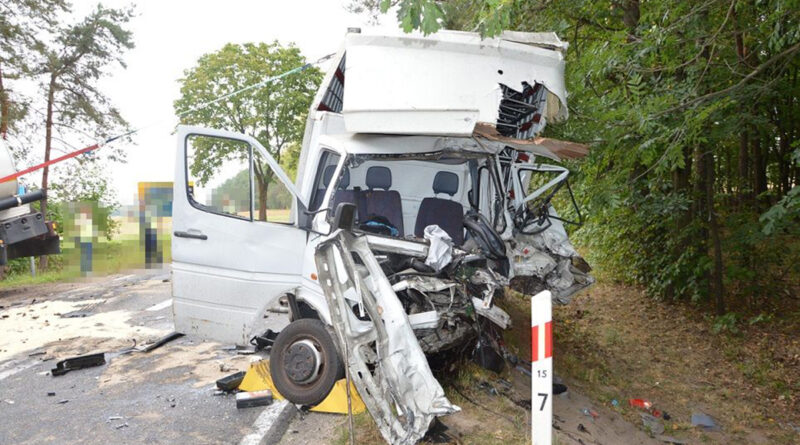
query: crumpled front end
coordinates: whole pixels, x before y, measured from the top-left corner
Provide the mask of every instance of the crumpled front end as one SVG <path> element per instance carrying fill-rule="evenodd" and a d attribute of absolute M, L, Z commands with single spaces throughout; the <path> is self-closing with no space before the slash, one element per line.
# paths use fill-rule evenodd
<path fill-rule="evenodd" d="M 456 412 L 461 410 L 447 399 L 440 384 L 433 376 L 422 348 L 403 305 L 396 294 L 364 237 L 355 237 L 349 233 L 341 230 L 320 245 L 315 256 L 321 285 L 329 305 L 332 325 L 337 337 L 349 374 L 385 440 L 393 444 L 413 444 L 422 438 L 435 417 Z"/>
<path fill-rule="evenodd" d="M 594 283 L 595 279 L 589 274 L 591 268 L 575 249 L 569 239 L 561 221 L 554 221 L 551 226 L 537 233 L 531 234 L 518 234 L 514 237 L 513 246 L 509 250 L 509 256 L 515 276 L 511 281 L 512 288 L 527 295 L 535 295 L 544 290 L 550 290 L 554 303 L 564 305 L 569 303 L 573 295 Z"/>

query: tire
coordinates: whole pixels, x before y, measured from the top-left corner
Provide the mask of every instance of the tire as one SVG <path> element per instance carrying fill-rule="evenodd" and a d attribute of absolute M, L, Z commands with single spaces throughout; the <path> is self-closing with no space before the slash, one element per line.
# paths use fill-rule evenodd
<path fill-rule="evenodd" d="M 275 387 L 281 395 L 291 402 L 296 404 L 313 406 L 319 404 L 327 397 L 336 381 L 344 375 L 344 366 L 331 337 L 322 321 L 314 319 L 300 319 L 290 323 L 286 328 L 279 333 L 273 345 L 270 355 L 270 372 Z M 297 381 L 297 374 L 290 375 L 287 365 L 291 370 L 292 365 L 296 363 L 297 350 L 291 347 L 301 344 L 307 349 L 309 342 L 314 346 L 320 358 L 317 371 L 315 376 L 306 381 Z"/>

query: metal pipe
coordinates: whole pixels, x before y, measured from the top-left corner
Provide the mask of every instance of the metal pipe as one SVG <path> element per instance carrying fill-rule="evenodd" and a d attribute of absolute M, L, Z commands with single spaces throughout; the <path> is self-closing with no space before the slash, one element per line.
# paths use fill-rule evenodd
<path fill-rule="evenodd" d="M 38 189 L 21 195 L 17 195 L 0 199 L 0 211 L 5 210 L 25 204 L 41 200 L 45 197 L 45 193 L 43 189 Z"/>

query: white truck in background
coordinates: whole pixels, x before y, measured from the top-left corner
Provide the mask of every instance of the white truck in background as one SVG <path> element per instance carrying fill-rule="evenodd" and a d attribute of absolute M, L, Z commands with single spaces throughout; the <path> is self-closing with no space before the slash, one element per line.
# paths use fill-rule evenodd
<path fill-rule="evenodd" d="M 422 438 L 434 417 L 457 411 L 433 375 L 426 357 L 446 353 L 472 354 L 496 341 L 485 334 L 508 328 L 511 317 L 493 302 L 509 284 L 531 294 L 550 289 L 555 303 L 566 303 L 571 295 L 593 283 L 587 266 L 569 242 L 564 224 L 581 222 L 576 206 L 577 221 L 566 221 L 553 208 L 556 191 L 571 199 L 567 168 L 553 163 L 586 154 L 586 146 L 538 137 L 547 123 L 567 118 L 563 60 L 567 45 L 551 33 L 504 33 L 498 38 L 483 40 L 475 33 L 442 32 L 429 36 L 350 32 L 346 37 L 309 110 L 296 181 L 292 181 L 254 137 L 233 132 L 184 126 L 178 127 L 173 211 L 172 266 L 175 327 L 177 331 L 227 343 L 246 344 L 259 330 L 264 312 L 283 296 L 289 301 L 291 323 L 279 333 L 269 357 L 275 387 L 291 402 L 308 406 L 321 402 L 346 369 L 387 442 L 409 444 Z M 211 149 L 230 153 L 210 175 L 197 168 Z M 272 178 L 266 191 L 257 184 L 265 174 Z"/>

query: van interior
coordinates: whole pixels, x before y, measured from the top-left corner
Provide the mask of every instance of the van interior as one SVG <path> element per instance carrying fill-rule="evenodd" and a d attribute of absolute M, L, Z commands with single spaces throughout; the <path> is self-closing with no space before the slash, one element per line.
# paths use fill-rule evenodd
<path fill-rule="evenodd" d="M 477 193 L 481 177 L 486 178 L 486 165 L 489 158 L 482 155 L 468 156 L 461 154 L 457 156 L 449 155 L 421 156 L 353 155 L 349 156 L 339 177 L 334 178 L 339 158 L 338 154 L 329 153 L 322 158 L 317 174 L 315 190 L 312 195 L 310 211 L 320 211 L 329 187 L 336 187 L 327 206 L 329 218 L 340 203 L 351 203 L 357 207 L 357 226 L 359 230 L 376 234 L 409 239 L 422 238 L 425 227 L 436 224 L 449 235 L 455 246 L 461 246 L 465 240 L 464 214 L 471 209 L 479 209 L 481 200 Z"/>

